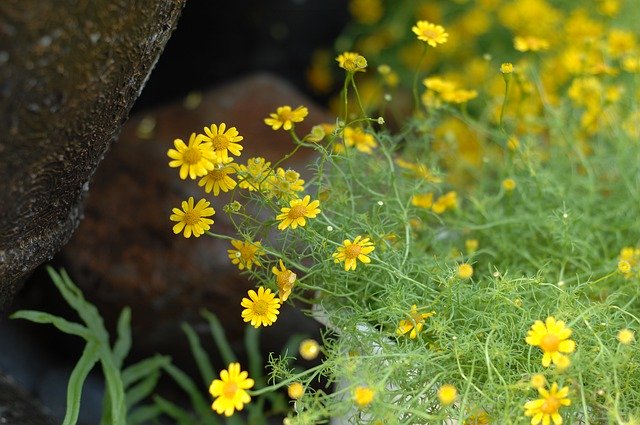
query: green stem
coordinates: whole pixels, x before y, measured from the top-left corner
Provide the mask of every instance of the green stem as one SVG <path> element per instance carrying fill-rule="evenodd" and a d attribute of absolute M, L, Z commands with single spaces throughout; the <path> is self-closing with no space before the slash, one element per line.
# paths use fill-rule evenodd
<path fill-rule="evenodd" d="M 412 90 L 413 92 L 415 112 L 419 110 L 420 105 L 418 91 L 418 81 L 422 65 L 426 56 L 427 50 L 427 44 L 423 42 L 423 50 L 417 66 L 417 68 L 414 77 Z"/>

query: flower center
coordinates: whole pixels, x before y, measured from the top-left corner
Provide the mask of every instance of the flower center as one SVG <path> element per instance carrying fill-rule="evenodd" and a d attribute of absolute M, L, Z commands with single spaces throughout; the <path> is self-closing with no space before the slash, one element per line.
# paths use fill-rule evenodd
<path fill-rule="evenodd" d="M 349 71 L 354 71 L 357 67 L 354 59 L 346 59 L 344 62 L 344 68 Z"/>
<path fill-rule="evenodd" d="M 213 170 L 209 172 L 209 178 L 215 181 L 219 181 L 223 180 L 226 175 L 226 174 L 224 171 L 220 170 Z"/>
<path fill-rule="evenodd" d="M 233 398 L 234 398 L 238 390 L 238 385 L 234 382 L 225 382 L 222 393 L 223 397 L 232 399 Z"/>
<path fill-rule="evenodd" d="M 283 122 L 290 121 L 292 117 L 292 111 L 283 111 L 279 114 L 279 118 L 281 122 Z"/>
<path fill-rule="evenodd" d="M 547 334 L 541 339 L 540 346 L 545 352 L 553 352 L 558 351 L 558 348 L 560 343 L 560 339 L 555 335 L 551 334 Z"/>
<path fill-rule="evenodd" d="M 543 404 L 540 408 L 540 410 L 544 413 L 548 414 L 552 414 L 557 412 L 561 405 L 560 400 L 555 397 L 551 396 L 546 398 L 544 403 Z"/>
<path fill-rule="evenodd" d="M 268 312 L 268 308 L 269 306 L 267 302 L 263 300 L 259 299 L 260 300 L 255 301 L 253 305 L 253 308 L 254 314 L 263 316 L 264 315 Z"/>
<path fill-rule="evenodd" d="M 187 225 L 194 225 L 199 221 L 200 217 L 199 213 L 194 210 L 190 210 L 192 211 L 185 212 L 185 214 L 183 218 L 184 223 Z"/>
<path fill-rule="evenodd" d="M 422 34 L 425 38 L 432 39 L 436 39 L 438 36 L 438 32 L 433 29 L 424 29 L 422 30 Z"/>
<path fill-rule="evenodd" d="M 201 158 L 201 154 L 199 149 L 194 147 L 189 147 L 188 149 L 183 152 L 183 162 L 187 164 L 195 164 L 199 162 Z"/>
<path fill-rule="evenodd" d="M 240 257 L 241 257 L 246 260 L 250 260 L 253 256 L 253 248 L 252 250 L 251 246 L 244 246 L 239 249 Z"/>
<path fill-rule="evenodd" d="M 216 150 L 222 150 L 227 149 L 230 143 L 228 138 L 224 135 L 220 134 L 221 135 L 216 135 L 212 140 L 212 145 L 215 151 Z"/>
<path fill-rule="evenodd" d="M 423 323 L 424 323 L 424 318 L 423 318 L 421 313 L 413 313 L 415 314 L 411 314 L 412 319 L 416 325 Z"/>
<path fill-rule="evenodd" d="M 358 255 L 360 255 L 362 248 L 359 244 L 353 244 L 348 246 L 345 250 L 345 254 L 346 258 L 350 259 L 354 259 L 358 257 Z"/>
<path fill-rule="evenodd" d="M 288 217 L 292 219 L 296 219 L 302 217 L 304 217 L 306 212 L 306 207 L 303 205 L 296 205 L 290 209 L 289 214 L 288 212 Z"/>

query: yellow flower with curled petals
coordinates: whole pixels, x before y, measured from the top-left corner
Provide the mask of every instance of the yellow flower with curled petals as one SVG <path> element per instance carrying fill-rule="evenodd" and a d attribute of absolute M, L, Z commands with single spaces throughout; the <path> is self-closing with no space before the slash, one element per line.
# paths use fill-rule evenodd
<path fill-rule="evenodd" d="M 276 275 L 276 281 L 278 288 L 278 294 L 280 298 L 283 302 L 287 300 L 295 283 L 297 275 L 292 271 L 285 267 L 282 260 L 279 260 L 279 268 L 275 266 L 272 268 L 272 272 Z"/>
<path fill-rule="evenodd" d="M 205 176 L 201 178 L 198 184 L 200 187 L 204 187 L 206 193 L 210 193 L 213 191 L 214 196 L 217 196 L 221 191 L 226 192 L 232 189 L 237 185 L 236 181 L 231 178 L 230 175 L 236 173 L 236 169 L 232 163 L 233 159 L 228 157 L 227 160 L 215 164 L 213 169 L 209 171 Z"/>
<path fill-rule="evenodd" d="M 336 58 L 337 63 L 338 61 L 339 66 L 349 72 L 364 72 L 368 64 L 366 58 L 357 53 L 353 52 L 344 52 L 337 57 Z"/>
<path fill-rule="evenodd" d="M 261 266 L 259 259 L 259 257 L 265 254 L 260 241 L 254 242 L 249 241 L 231 240 L 231 244 L 236 249 L 228 249 L 228 256 L 232 263 L 238 266 L 239 270 L 246 268 L 250 271 L 254 264 L 259 267 Z"/>
<path fill-rule="evenodd" d="M 403 335 L 409 333 L 409 338 L 413 339 L 417 338 L 418 333 L 422 331 L 426 319 L 435 315 L 435 312 L 422 313 L 418 312 L 416 304 L 412 305 L 409 315 L 411 319 L 407 320 L 400 320 L 396 333 L 399 335 Z"/>

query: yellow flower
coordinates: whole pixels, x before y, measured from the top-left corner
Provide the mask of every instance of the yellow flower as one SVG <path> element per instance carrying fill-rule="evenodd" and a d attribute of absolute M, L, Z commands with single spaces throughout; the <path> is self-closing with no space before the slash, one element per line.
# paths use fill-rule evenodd
<path fill-rule="evenodd" d="M 251 191 L 262 190 L 262 183 L 270 172 L 270 162 L 266 162 L 264 158 L 260 157 L 256 157 L 252 158 L 249 158 L 246 165 L 239 165 L 239 187 Z"/>
<path fill-rule="evenodd" d="M 507 178 L 502 181 L 502 185 L 503 189 L 510 193 L 512 191 L 516 188 L 517 184 L 515 180 L 511 178 Z"/>
<path fill-rule="evenodd" d="M 372 260 L 367 255 L 376 249 L 375 248 L 369 238 L 362 238 L 362 236 L 357 236 L 352 243 L 350 240 L 344 240 L 343 245 L 337 248 L 336 252 L 332 254 L 335 263 L 345 261 L 345 271 L 355 270 L 357 265 L 357 259 L 366 264 Z"/>
<path fill-rule="evenodd" d="M 182 232 L 185 238 L 189 238 L 192 234 L 196 237 L 200 236 L 210 229 L 210 225 L 214 223 L 213 219 L 205 218 L 215 214 L 214 208 L 210 207 L 210 202 L 204 199 L 199 200 L 194 208 L 194 197 L 189 197 L 188 201 L 182 201 L 182 210 L 178 208 L 173 208 L 170 220 L 178 223 L 173 226 L 173 230 L 175 234 Z"/>
<path fill-rule="evenodd" d="M 443 405 L 447 406 L 452 404 L 456 400 L 457 396 L 457 390 L 454 385 L 449 384 L 445 384 L 439 388 L 438 393 L 438 398 Z"/>
<path fill-rule="evenodd" d="M 432 211 L 437 214 L 441 214 L 445 212 L 445 211 L 449 209 L 453 209 L 457 207 L 458 203 L 457 193 L 454 191 L 450 191 L 438 198 L 434 203 L 432 207 Z"/>
<path fill-rule="evenodd" d="M 218 195 L 220 191 L 226 192 L 234 188 L 237 184 L 229 175 L 237 172 L 232 163 L 233 159 L 229 158 L 221 163 L 216 163 L 213 169 L 208 172 L 205 176 L 201 178 L 198 184 L 200 187 L 204 186 L 206 193 L 210 193 L 213 189 L 214 196 Z"/>
<path fill-rule="evenodd" d="M 270 289 L 259 286 L 257 294 L 253 289 L 248 291 L 249 298 L 243 298 L 240 305 L 245 308 L 241 314 L 244 321 L 249 323 L 256 328 L 263 326 L 270 326 L 276 321 L 280 306 L 280 301 Z"/>
<path fill-rule="evenodd" d="M 491 423 L 491 419 L 487 412 L 483 410 L 479 410 L 474 413 L 466 419 L 463 423 L 463 425 L 488 425 Z"/>
<path fill-rule="evenodd" d="M 275 173 L 269 176 L 267 180 L 268 184 L 266 188 L 270 194 L 280 199 L 289 199 L 292 197 L 297 197 L 296 192 L 304 191 L 304 180 L 300 178 L 300 174 L 293 170 L 289 169 L 285 171 L 283 168 L 278 167 Z"/>
<path fill-rule="evenodd" d="M 277 228 L 280 230 L 284 230 L 289 227 L 295 229 L 299 226 L 305 226 L 306 222 L 306 218 L 315 218 L 320 212 L 319 205 L 319 201 L 317 200 L 310 202 L 310 196 L 306 195 L 303 199 L 295 199 L 290 202 L 290 207 L 282 207 L 280 214 L 276 216 L 276 220 L 281 221 Z"/>
<path fill-rule="evenodd" d="M 359 386 L 354 389 L 353 395 L 353 400 L 356 405 L 361 409 L 366 408 L 373 400 L 375 396 L 375 392 L 367 386 Z"/>
<path fill-rule="evenodd" d="M 413 195 L 411 199 L 411 204 L 418 207 L 426 209 L 431 209 L 433 202 L 433 195 L 432 191 L 427 193 Z"/>
<path fill-rule="evenodd" d="M 531 378 L 530 383 L 531 387 L 535 388 L 536 389 L 544 387 L 546 384 L 546 380 L 543 374 L 534 374 Z"/>
<path fill-rule="evenodd" d="M 454 83 L 445 80 L 439 77 L 428 77 L 423 80 L 423 83 L 428 89 L 441 94 L 452 92 L 456 89 L 456 85 Z"/>
<path fill-rule="evenodd" d="M 439 177 L 434 175 L 424 164 L 412 163 L 401 158 L 397 158 L 395 161 L 396 164 L 402 168 L 410 171 L 413 176 L 420 178 L 431 183 L 441 183 L 442 179 Z"/>
<path fill-rule="evenodd" d="M 236 156 L 240 156 L 243 146 L 238 143 L 244 139 L 239 134 L 235 127 L 231 127 L 227 130 L 225 122 L 218 125 L 213 124 L 209 127 L 204 127 L 205 135 L 201 135 L 203 140 L 211 143 L 215 153 L 217 162 L 223 162 L 228 159 L 229 152 Z"/>
<path fill-rule="evenodd" d="M 357 53 L 353 52 L 344 52 L 337 57 L 336 58 L 337 63 L 338 61 L 339 66 L 349 72 L 364 72 L 367 66 L 367 61 L 364 57 Z"/>
<path fill-rule="evenodd" d="M 512 151 L 516 151 L 519 147 L 520 146 L 520 142 L 518 138 L 514 137 L 510 137 L 507 141 L 507 148 Z"/>
<path fill-rule="evenodd" d="M 320 352 L 320 346 L 316 340 L 312 339 L 305 339 L 300 343 L 299 348 L 299 352 L 301 356 L 306 360 L 313 360 L 317 358 Z"/>
<path fill-rule="evenodd" d="M 457 276 L 461 279 L 468 279 L 472 277 L 474 271 L 473 266 L 467 263 L 464 263 L 457 266 Z"/>
<path fill-rule="evenodd" d="M 411 308 L 409 315 L 411 320 L 401 320 L 397 329 L 396 332 L 399 335 L 404 335 L 410 331 L 409 338 L 414 340 L 423 328 L 426 319 L 436 314 L 435 312 L 423 313 L 419 313 L 417 309 L 417 305 L 413 304 Z"/>
<path fill-rule="evenodd" d="M 426 42 L 429 46 L 435 47 L 439 44 L 447 43 L 448 35 L 442 26 L 431 23 L 425 20 L 420 20 L 412 28 L 412 30 L 416 35 L 419 40 Z"/>
<path fill-rule="evenodd" d="M 573 331 L 566 327 L 564 321 L 556 321 L 553 316 L 549 316 L 544 323 L 538 320 L 533 324 L 526 337 L 526 341 L 529 345 L 538 346 L 542 349 L 544 353 L 542 361 L 543 366 L 548 367 L 552 362 L 557 365 L 567 365 L 563 358 L 567 357 L 561 353 L 572 353 L 575 349 L 575 341 L 568 339 Z"/>
<path fill-rule="evenodd" d="M 346 127 L 344 130 L 344 142 L 347 147 L 355 146 L 358 151 L 365 153 L 372 153 L 373 148 L 377 147 L 377 144 L 373 135 L 365 132 L 362 128 L 356 128 Z"/>
<path fill-rule="evenodd" d="M 293 128 L 293 123 L 302 122 L 308 114 L 308 110 L 305 106 L 300 106 L 293 110 L 289 105 L 277 107 L 276 113 L 270 113 L 270 117 L 264 119 L 264 122 L 274 130 L 282 128 L 287 131 Z"/>
<path fill-rule="evenodd" d="M 466 240 L 465 241 L 465 250 L 466 250 L 468 254 L 471 254 L 478 250 L 479 245 L 479 241 L 476 239 L 468 239 Z"/>
<path fill-rule="evenodd" d="M 620 273 L 624 275 L 628 275 L 631 271 L 631 267 L 630 263 L 626 260 L 619 260 L 617 268 Z"/>
<path fill-rule="evenodd" d="M 500 69 L 501 73 L 504 74 L 510 74 L 514 72 L 514 67 L 512 63 L 502 63 Z"/>
<path fill-rule="evenodd" d="M 443 93 L 441 96 L 444 101 L 449 103 L 453 103 L 460 104 L 465 103 L 477 97 L 479 93 L 475 90 L 456 89 L 456 90 L 449 92 Z"/>
<path fill-rule="evenodd" d="M 531 416 L 531 424 L 536 425 L 542 422 L 543 425 L 548 425 L 552 422 L 556 425 L 562 424 L 562 418 L 558 411 L 563 406 L 570 406 L 571 400 L 567 398 L 569 391 L 569 387 L 564 387 L 558 391 L 558 383 L 553 383 L 549 391 L 542 387 L 537 389 L 541 398 L 527 402 L 524 406 L 525 410 L 525 416 Z"/>
<path fill-rule="evenodd" d="M 191 179 L 195 179 L 196 177 L 205 175 L 207 171 L 212 169 L 215 161 L 215 155 L 211 142 L 203 142 L 202 137 L 192 133 L 190 138 L 188 146 L 180 139 L 175 139 L 174 142 L 176 149 L 169 149 L 167 155 L 173 160 L 169 162 L 169 166 L 173 168 L 180 167 L 179 174 L 181 179 L 186 179 L 188 175 Z"/>
<path fill-rule="evenodd" d="M 625 345 L 629 345 L 630 344 L 634 341 L 635 337 L 634 331 L 625 328 L 625 329 L 620 330 L 617 335 L 617 338 L 619 342 Z"/>
<path fill-rule="evenodd" d="M 549 43 L 547 40 L 536 37 L 530 36 L 528 37 L 514 37 L 514 47 L 517 51 L 524 52 L 531 51 L 535 52 L 549 49 Z"/>
<path fill-rule="evenodd" d="M 209 392 L 215 399 L 211 407 L 219 414 L 223 414 L 228 417 L 233 415 L 235 410 L 242 411 L 244 404 L 250 403 L 250 397 L 246 390 L 250 389 L 254 384 L 254 380 L 248 377 L 248 373 L 241 370 L 239 363 L 230 363 L 227 370 L 220 371 L 220 379 L 213 380 L 209 388 Z"/>
<path fill-rule="evenodd" d="M 303 396 L 304 392 L 304 386 L 299 382 L 294 382 L 288 386 L 287 391 L 290 398 L 295 400 L 299 399 Z"/>
<path fill-rule="evenodd" d="M 232 263 L 238 266 L 239 270 L 243 270 L 245 268 L 251 270 L 253 264 L 259 267 L 261 266 L 258 257 L 265 254 L 260 241 L 256 242 L 247 241 L 231 240 L 231 244 L 236 249 L 228 249 L 228 256 Z"/>
<path fill-rule="evenodd" d="M 278 288 L 278 294 L 280 298 L 283 302 L 287 300 L 290 294 L 294 284 L 296 280 L 297 275 L 292 271 L 286 268 L 281 260 L 279 260 L 279 268 L 275 266 L 272 268 L 272 272 L 276 275 L 276 281 Z"/>

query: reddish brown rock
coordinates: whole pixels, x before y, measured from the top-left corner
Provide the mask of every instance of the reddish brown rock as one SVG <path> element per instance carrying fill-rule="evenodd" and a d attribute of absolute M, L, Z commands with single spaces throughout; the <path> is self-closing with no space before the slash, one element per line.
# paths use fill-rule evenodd
<path fill-rule="evenodd" d="M 189 196 L 212 199 L 216 212 L 214 228 L 217 233 L 234 234 L 221 208 L 228 201 L 223 197 L 215 200 L 192 181 L 179 181 L 177 170 L 168 167 L 167 150 L 172 147 L 174 138 L 188 139 L 191 132 L 201 132 L 205 125 L 223 122 L 236 127 L 244 138 L 241 162 L 252 156 L 262 156 L 274 163 L 293 148 L 287 132 L 271 130 L 262 120 L 279 105 L 309 106 L 309 116 L 297 128 L 303 135 L 315 124 L 330 121 L 331 117 L 285 82 L 269 75 L 256 75 L 205 93 L 201 104 L 195 110 L 187 110 L 181 101 L 143 114 L 156 120 L 154 135 L 149 140 L 142 139 L 135 134 L 144 116 L 133 117 L 125 126 L 120 138 L 106 157 L 93 180 L 85 210 L 85 217 L 74 236 L 63 252 L 70 274 L 85 291 L 89 299 L 97 303 L 112 321 L 119 310 L 126 305 L 133 306 L 134 344 L 144 353 L 158 351 L 177 355 L 177 351 L 187 352 L 179 326 L 182 320 L 196 321 L 200 308 L 206 308 L 218 314 L 233 341 L 238 342 L 245 326 L 241 319 L 240 300 L 253 285 L 240 276 L 236 267 L 231 265 L 227 253 L 229 242 L 206 237 L 186 239 L 173 234 L 169 216 L 172 209 Z M 269 328 L 271 349 L 280 351 L 278 346 L 294 332 L 313 331 L 317 326 L 311 322 L 300 320 L 301 312 L 291 311 L 282 315 L 277 325 Z M 312 153 L 300 151 L 289 165 L 300 170 L 310 161 Z"/>

